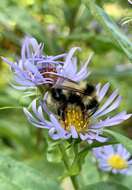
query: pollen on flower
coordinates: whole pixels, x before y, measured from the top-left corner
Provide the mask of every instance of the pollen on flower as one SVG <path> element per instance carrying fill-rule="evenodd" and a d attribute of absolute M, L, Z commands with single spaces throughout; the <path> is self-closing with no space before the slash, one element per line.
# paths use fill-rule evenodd
<path fill-rule="evenodd" d="M 65 115 L 64 120 L 61 121 L 62 125 L 65 129 L 69 131 L 72 125 L 73 126 L 74 126 L 76 130 L 76 131 L 81 132 L 82 132 L 86 131 L 89 123 L 89 119 L 87 116 L 86 118 L 80 106 L 74 105 L 74 104 L 72 105 L 68 105 L 65 111 Z"/>
<path fill-rule="evenodd" d="M 119 169 L 124 169 L 128 167 L 128 165 L 126 161 L 125 159 L 124 161 L 124 157 L 123 159 L 120 155 L 116 154 L 113 154 L 115 155 L 110 156 L 107 161 L 110 166 L 114 169 L 121 170 Z"/>

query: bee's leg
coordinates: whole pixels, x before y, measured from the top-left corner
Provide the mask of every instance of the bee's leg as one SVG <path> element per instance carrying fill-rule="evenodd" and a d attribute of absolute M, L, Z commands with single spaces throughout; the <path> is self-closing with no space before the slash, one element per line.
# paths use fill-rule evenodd
<path fill-rule="evenodd" d="M 86 104 L 86 109 L 90 111 L 90 115 L 88 116 L 91 116 L 98 110 L 99 104 L 98 102 L 95 98 L 91 100 L 87 106 Z"/>

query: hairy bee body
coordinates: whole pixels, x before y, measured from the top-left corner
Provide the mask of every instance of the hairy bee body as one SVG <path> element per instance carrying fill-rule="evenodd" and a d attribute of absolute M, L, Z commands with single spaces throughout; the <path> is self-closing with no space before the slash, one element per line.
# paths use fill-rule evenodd
<path fill-rule="evenodd" d="M 80 90 L 80 89 L 68 87 L 66 88 L 52 88 L 51 93 L 51 95 L 53 99 L 57 104 L 58 106 L 57 111 L 58 109 L 58 114 L 63 120 L 65 117 L 65 113 L 67 109 L 68 105 L 72 105 L 80 107 L 84 115 L 88 115 L 88 117 L 89 117 L 94 114 L 97 110 L 99 106 L 99 104 L 96 95 L 95 87 L 92 85 L 87 84 L 85 88 Z"/>

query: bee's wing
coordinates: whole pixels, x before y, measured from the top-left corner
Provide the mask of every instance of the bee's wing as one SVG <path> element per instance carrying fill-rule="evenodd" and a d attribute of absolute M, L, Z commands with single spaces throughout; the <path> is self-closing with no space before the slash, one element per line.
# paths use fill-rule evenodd
<path fill-rule="evenodd" d="M 52 76 L 57 76 L 55 77 L 61 78 L 70 82 L 77 84 L 77 82 L 69 78 L 65 77 L 53 72 L 43 72 L 40 74 L 45 75 L 43 74 L 48 74 Z"/>

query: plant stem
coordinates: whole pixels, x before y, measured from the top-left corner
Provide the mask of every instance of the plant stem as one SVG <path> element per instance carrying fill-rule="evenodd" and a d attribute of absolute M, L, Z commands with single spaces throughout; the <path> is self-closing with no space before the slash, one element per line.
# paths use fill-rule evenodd
<path fill-rule="evenodd" d="M 63 156 L 63 162 L 65 166 L 68 171 L 70 170 L 69 159 L 62 144 L 60 144 L 59 147 L 61 152 Z M 72 182 L 72 184 L 75 190 L 79 190 L 79 187 L 78 182 L 76 177 L 78 176 L 69 176 Z"/>
<path fill-rule="evenodd" d="M 75 190 L 79 190 L 78 179 L 77 181 L 77 176 L 72 176 L 70 177 Z"/>

